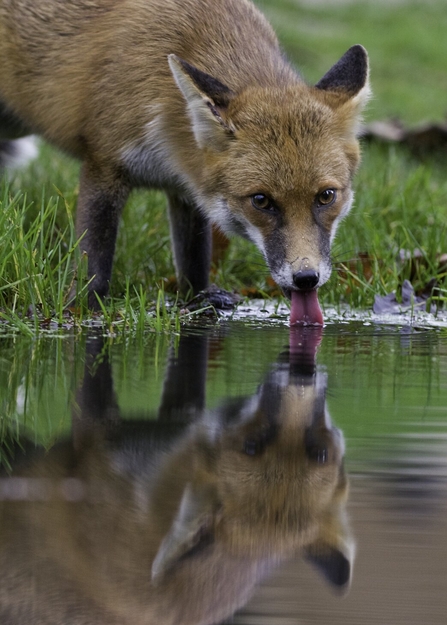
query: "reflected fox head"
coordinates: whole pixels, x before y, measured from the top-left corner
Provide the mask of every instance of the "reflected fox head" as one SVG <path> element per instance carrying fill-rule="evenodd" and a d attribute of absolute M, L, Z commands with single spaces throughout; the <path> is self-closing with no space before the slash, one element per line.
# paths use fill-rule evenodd
<path fill-rule="evenodd" d="M 290 383 L 288 372 L 277 370 L 252 398 L 233 402 L 210 415 L 199 425 L 190 444 L 194 450 L 193 474 L 185 485 L 171 528 L 163 540 L 153 564 L 152 571 L 155 580 L 197 551 L 212 550 L 211 543 L 221 543 L 229 554 L 258 558 L 282 559 L 296 553 L 300 547 L 334 585 L 345 587 L 350 580 L 353 557 L 353 543 L 345 516 L 345 507 L 348 487 L 343 465 L 344 445 L 342 433 L 332 425 L 325 403 L 325 376 L 319 372 L 310 384 L 307 377 L 302 384 Z"/>
<path fill-rule="evenodd" d="M 308 290 L 321 286 L 331 276 L 330 247 L 340 220 L 350 209 L 353 197 L 351 181 L 359 162 L 359 148 L 356 136 L 358 131 L 361 111 L 369 95 L 367 53 L 359 44 L 349 49 L 346 53 L 315 86 L 309 86 L 289 72 L 270 86 L 251 86 L 236 94 L 225 85 L 171 54 L 170 66 L 177 84 L 186 99 L 191 126 L 198 145 L 206 154 L 202 185 L 204 200 L 211 217 L 225 231 L 236 232 L 252 240 L 265 256 L 273 277 L 288 295 L 293 290 Z"/>

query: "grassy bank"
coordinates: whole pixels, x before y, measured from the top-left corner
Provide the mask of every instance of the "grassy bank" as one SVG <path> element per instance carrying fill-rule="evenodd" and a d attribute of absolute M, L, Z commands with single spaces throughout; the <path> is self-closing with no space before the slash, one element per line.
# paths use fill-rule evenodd
<path fill-rule="evenodd" d="M 322 304 L 348 304 L 355 307 L 370 307 L 376 294 L 383 294 L 399 288 L 404 278 L 410 278 L 416 289 L 422 290 L 433 277 L 440 283 L 439 299 L 447 296 L 442 283 L 446 271 L 438 257 L 447 251 L 447 197 L 446 156 L 438 153 L 416 157 L 396 146 L 365 144 L 363 162 L 355 183 L 356 195 L 355 208 L 340 228 L 333 250 L 335 271 L 329 283 L 321 289 Z M 299 2 L 295 0 L 264 0 L 260 3 L 275 27 L 286 51 L 308 80 L 315 81 L 354 43 L 363 43 L 370 53 L 372 86 L 375 95 L 366 118 L 375 119 L 397 116 L 407 123 L 443 119 L 447 110 L 447 75 L 445 71 L 447 16 L 444 2 L 440 0 L 425 3 L 387 2 Z M 71 286 L 77 277 L 78 297 L 69 314 L 71 323 L 85 318 L 85 266 L 73 234 L 73 216 L 77 199 L 79 165 L 48 146 L 42 146 L 40 157 L 25 169 L 16 172 L 0 185 L 0 315 L 18 327 L 25 321 L 24 331 L 33 332 L 45 322 L 68 323 L 66 307 Z M 158 329 L 178 327 L 178 308 L 171 315 L 163 306 L 159 293 L 171 289 L 173 269 L 163 194 L 151 192 L 135 192 L 126 208 L 120 230 L 111 289 L 112 297 L 103 312 L 106 322 L 132 326 L 150 324 Z M 221 287 L 247 293 L 274 293 L 263 259 L 250 243 L 234 239 L 224 258 L 214 267 L 214 281 Z M 148 321 L 144 312 L 147 308 L 154 312 Z M 418 259 L 412 258 L 415 249 L 420 250 Z"/>

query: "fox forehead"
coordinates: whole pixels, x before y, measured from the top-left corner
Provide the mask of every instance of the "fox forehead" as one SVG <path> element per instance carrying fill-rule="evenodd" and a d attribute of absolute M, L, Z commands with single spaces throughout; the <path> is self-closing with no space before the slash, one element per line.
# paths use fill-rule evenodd
<path fill-rule="evenodd" d="M 260 90 L 255 93 L 246 94 L 242 102 L 236 102 L 233 110 L 229 109 L 229 115 L 236 128 L 235 139 L 229 149 L 231 157 L 227 163 L 229 177 L 236 190 L 245 188 L 247 192 L 272 192 L 276 189 L 281 194 L 305 190 L 310 193 L 317 193 L 321 186 L 333 186 L 344 188 L 349 184 L 359 158 L 358 147 L 353 132 L 346 128 L 345 116 L 318 99 L 307 86 L 285 91 Z"/>

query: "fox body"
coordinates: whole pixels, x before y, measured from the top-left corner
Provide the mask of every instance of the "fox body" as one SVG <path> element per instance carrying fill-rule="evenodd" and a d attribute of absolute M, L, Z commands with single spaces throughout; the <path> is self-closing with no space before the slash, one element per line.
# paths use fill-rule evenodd
<path fill-rule="evenodd" d="M 48 452 L 31 454 L 29 449 L 10 477 L 0 477 L 0 619 L 3 625 L 56 625 L 173 624 L 196 625 L 220 622 L 248 600 L 257 582 L 279 563 L 304 551 L 334 585 L 345 587 L 350 581 L 354 547 L 345 516 L 347 481 L 343 466 L 344 446 L 342 433 L 332 426 L 325 402 L 326 379 L 322 373 L 293 376 L 286 361 L 276 366 L 253 396 L 235 400 L 215 410 L 196 414 L 191 423 L 186 417 L 183 429 L 168 437 L 161 421 L 122 421 L 107 378 L 111 369 L 104 357 L 91 378 L 87 372 L 74 411 L 75 440 L 57 444 Z M 180 403 L 175 415 L 177 425 L 181 416 Z"/>
<path fill-rule="evenodd" d="M 274 33 L 264 17 L 248 0 L 65 0 L 0 0 L 0 140 L 35 132 L 82 161 L 76 228 L 88 257 L 91 281 L 90 305 L 107 293 L 120 214 L 131 189 L 138 186 L 162 188 L 167 196 L 175 264 L 181 290 L 199 291 L 207 286 L 211 251 L 211 225 L 251 239 L 264 254 L 273 277 L 288 296 L 294 294 L 297 322 L 307 316 L 306 296 L 314 309 L 316 289 L 330 276 L 330 245 L 340 220 L 348 211 L 352 201 L 351 181 L 360 157 L 356 134 L 360 113 L 368 92 L 368 60 L 363 47 L 354 45 L 314 87 L 306 84 L 284 58 Z"/>

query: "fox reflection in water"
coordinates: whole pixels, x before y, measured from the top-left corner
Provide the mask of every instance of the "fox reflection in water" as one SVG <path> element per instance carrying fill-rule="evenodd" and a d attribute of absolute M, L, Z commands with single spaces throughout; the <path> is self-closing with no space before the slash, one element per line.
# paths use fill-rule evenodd
<path fill-rule="evenodd" d="M 212 624 L 227 618 L 249 599 L 257 582 L 282 561 L 303 552 L 335 587 L 347 588 L 351 575 L 353 546 L 345 516 L 347 483 L 343 468 L 343 435 L 331 425 L 325 402 L 326 378 L 315 367 L 315 354 L 320 336 L 317 329 L 292 330 L 291 346 L 279 358 L 255 394 L 207 412 L 204 408 L 207 336 L 185 336 L 181 339 L 177 358 L 170 359 L 158 420 L 122 420 L 114 397 L 110 366 L 105 357 L 93 369 L 87 364 L 73 417 L 73 438 L 45 453 L 37 451 L 19 460 L 11 477 L 3 476 L 0 482 L 0 624 L 17 625 Z M 89 341 L 90 361 L 100 349 L 100 341 Z"/>

